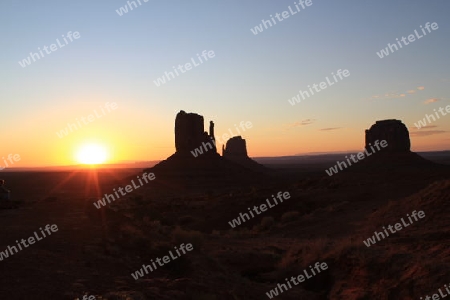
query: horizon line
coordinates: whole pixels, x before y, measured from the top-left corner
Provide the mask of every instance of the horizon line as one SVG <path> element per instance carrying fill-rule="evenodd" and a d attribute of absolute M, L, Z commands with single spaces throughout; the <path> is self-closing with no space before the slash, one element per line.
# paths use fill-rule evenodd
<path fill-rule="evenodd" d="M 32 166 L 10 167 L 0 170 L 0 174 L 3 173 L 7 173 L 7 170 L 11 170 L 18 171 L 26 169 L 39 169 L 62 168 L 91 169 L 98 169 L 107 168 L 116 165 L 125 165 L 140 164 L 149 163 L 153 162 L 158 163 L 166 159 L 161 159 L 157 160 L 151 160 L 125 161 L 92 165 L 82 164 L 62 165 Z M 277 156 L 249 156 L 250 158 L 255 159 L 280 158 L 293 157 L 310 156 L 333 155 L 337 154 L 356 153 L 362 150 L 348 150 L 346 151 L 324 152 L 309 152 L 297 154 Z M 410 151 L 416 153 L 422 153 L 445 152 L 450 152 L 450 148 L 446 150 L 441 150 L 419 151 Z M 140 166 L 136 166 L 136 169 L 142 168 Z"/>

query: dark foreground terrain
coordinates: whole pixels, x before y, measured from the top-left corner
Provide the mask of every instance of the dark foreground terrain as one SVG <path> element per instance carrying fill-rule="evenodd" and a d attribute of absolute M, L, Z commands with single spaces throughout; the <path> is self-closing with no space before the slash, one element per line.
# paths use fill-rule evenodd
<path fill-rule="evenodd" d="M 221 300 L 269 299 L 267 293 L 287 278 L 296 277 L 317 262 L 325 262 L 329 268 L 274 297 L 278 299 L 417 299 L 434 294 L 450 282 L 450 166 L 398 160 L 363 164 L 329 177 L 322 168 L 310 164 L 274 169 L 257 184 L 241 181 L 232 186 L 218 185 L 212 177 L 209 184 L 195 185 L 195 178 L 184 178 L 182 183 L 159 178 L 141 187 L 134 192 L 100 209 L 94 207 L 93 202 L 142 174 L 141 170 L 96 170 L 49 172 L 1 172 L 19 205 L 15 210 L 4 202 L 0 211 L 0 251 L 4 251 L 17 240 L 26 239 L 48 223 L 58 225 L 58 231 L 0 262 L 0 299 L 82 299 L 83 295 L 93 295 L 98 299 L 176 299 Z M 191 243 L 194 249 L 137 280 L 130 275 L 158 257 L 162 258 L 182 243 Z M 228 223 L 252 207 L 265 203 L 267 198 L 287 190 L 292 197 L 234 228 Z M 394 225 L 414 211 L 424 211 L 424 218 L 368 247 L 363 242 L 385 226 Z"/>

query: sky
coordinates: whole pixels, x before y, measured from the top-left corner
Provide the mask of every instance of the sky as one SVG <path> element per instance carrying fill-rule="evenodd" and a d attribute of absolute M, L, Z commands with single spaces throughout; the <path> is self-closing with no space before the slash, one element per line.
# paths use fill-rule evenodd
<path fill-rule="evenodd" d="M 206 131 L 210 120 L 214 120 L 216 136 L 220 136 L 242 122 L 251 122 L 253 126 L 241 134 L 247 141 L 248 152 L 251 157 L 292 155 L 315 152 L 331 152 L 361 150 L 364 146 L 364 131 L 380 119 L 400 119 L 406 124 L 410 132 L 413 151 L 448 150 L 450 141 L 450 116 L 444 116 L 419 130 L 414 124 L 435 110 L 450 105 L 450 62 L 448 55 L 450 44 L 450 2 L 446 0 L 417 1 L 413 0 L 349 1 L 313 0 L 303 8 L 293 1 L 284 0 L 238 1 L 194 0 L 190 1 L 142 0 L 131 10 L 126 1 L 3 0 L 0 15 L 1 52 L 0 61 L 0 96 L 2 107 L 0 158 L 19 153 L 21 159 L 14 165 L 20 167 L 70 165 L 80 162 L 77 156 L 84 145 L 97 144 L 107 149 L 109 162 L 156 160 L 164 159 L 174 153 L 174 122 L 177 111 L 195 112 L 204 116 Z M 287 101 L 310 86 L 325 81 L 339 70 L 348 70 L 350 75 L 294 105 Z M 413 35 L 415 29 L 423 36 L 380 59 L 377 53 L 404 36 Z M 196 60 L 197 65 L 159 86 L 155 82 L 167 72 L 174 72 L 173 66 L 183 65 Z M 255 35 L 251 29 L 287 10 L 290 16 Z M 65 135 L 58 135 L 67 126 L 89 116 L 95 111 L 98 115 Z M 439 28 L 424 35 L 420 29 L 428 22 L 436 22 Z M 48 52 L 34 62 L 29 56 L 45 46 Z M 200 63 L 196 55 L 206 51 L 215 55 Z M 22 66 L 28 57 L 30 64 Z M 289 5 L 296 14 L 289 13 Z M 48 50 L 53 43 L 55 51 Z M 127 6 L 128 12 L 119 9 Z M 70 42 L 69 31 L 74 36 Z"/>

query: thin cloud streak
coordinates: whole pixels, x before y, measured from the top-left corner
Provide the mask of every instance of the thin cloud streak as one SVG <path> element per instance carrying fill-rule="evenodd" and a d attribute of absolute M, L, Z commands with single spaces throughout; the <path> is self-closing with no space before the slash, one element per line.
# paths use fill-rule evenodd
<path fill-rule="evenodd" d="M 331 128 L 326 128 L 318 129 L 321 131 L 330 131 L 334 130 L 343 129 L 340 127 L 335 127 Z"/>
<path fill-rule="evenodd" d="M 440 98 L 431 98 L 426 100 L 425 99 L 424 104 L 429 104 L 437 102 L 441 100 Z"/>
<path fill-rule="evenodd" d="M 428 131 L 419 131 L 411 132 L 410 135 L 413 136 L 420 137 L 424 136 L 428 136 L 432 135 L 439 134 L 447 132 L 448 131 L 440 130 L 430 130 Z"/>

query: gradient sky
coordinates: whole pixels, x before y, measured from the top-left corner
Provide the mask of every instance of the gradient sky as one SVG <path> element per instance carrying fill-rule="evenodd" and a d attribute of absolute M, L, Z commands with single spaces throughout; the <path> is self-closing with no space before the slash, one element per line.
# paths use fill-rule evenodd
<path fill-rule="evenodd" d="M 364 131 L 377 120 L 394 118 L 402 120 L 410 129 L 413 151 L 443 150 L 450 148 L 450 116 L 443 117 L 427 129 L 415 130 L 413 124 L 435 109 L 450 105 L 450 61 L 448 56 L 450 45 L 450 2 L 446 0 L 312 1 L 313 5 L 257 35 L 249 30 L 271 15 L 285 11 L 294 1 L 263 0 L 259 1 L 181 1 L 151 0 L 120 17 L 115 11 L 128 2 L 121 0 L 97 1 L 25 0 L 17 1 L 3 0 L 0 15 L 1 52 L 0 61 L 0 96 L 2 107 L 0 157 L 18 153 L 22 158 L 16 167 L 77 164 L 74 155 L 78 148 L 87 143 L 94 142 L 109 148 L 111 161 L 164 159 L 174 152 L 174 118 L 179 109 L 205 116 L 205 129 L 212 118 L 216 125 L 216 136 L 225 133 L 241 121 L 251 121 L 254 127 L 243 133 L 250 156 L 278 156 L 314 152 L 358 150 L 364 147 Z M 319 83 L 338 69 L 349 69 L 351 76 L 292 107 L 287 100 L 314 83 Z M 438 22 L 439 29 L 382 59 L 375 54 L 397 38 L 411 34 L 427 22 Z M 69 31 L 78 31 L 82 37 L 24 68 L 17 63 L 39 47 L 48 46 Z M 159 87 L 152 82 L 178 64 L 185 64 L 204 50 L 214 50 L 214 58 Z M 86 117 L 107 102 L 117 102 L 118 109 L 60 139 L 55 133 L 82 116 Z"/>

